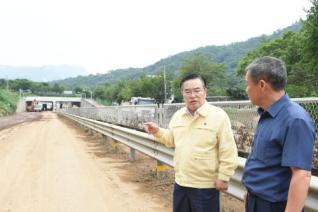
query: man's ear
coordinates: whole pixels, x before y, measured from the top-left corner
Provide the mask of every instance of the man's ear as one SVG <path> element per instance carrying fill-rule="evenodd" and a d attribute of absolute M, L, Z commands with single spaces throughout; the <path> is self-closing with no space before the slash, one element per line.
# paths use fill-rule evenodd
<path fill-rule="evenodd" d="M 264 80 L 260 80 L 259 83 L 261 89 L 264 89 L 267 85 L 267 84 Z"/>

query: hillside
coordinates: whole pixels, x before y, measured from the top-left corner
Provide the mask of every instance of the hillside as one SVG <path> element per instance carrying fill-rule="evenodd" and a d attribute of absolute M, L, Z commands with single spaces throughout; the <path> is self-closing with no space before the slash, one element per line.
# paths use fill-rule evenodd
<path fill-rule="evenodd" d="M 14 113 L 16 109 L 16 105 L 18 100 L 18 96 L 16 93 L 12 93 L 12 92 L 6 90 L 0 89 L 0 117 L 6 115 L 8 115 Z"/>
<path fill-rule="evenodd" d="M 88 73 L 87 71 L 80 67 L 69 65 L 51 65 L 39 67 L 25 66 L 18 67 L 14 66 L 10 66 L 0 65 L 0 78 L 7 79 L 26 79 L 39 82 L 46 82 L 48 81 L 59 80 L 67 78 L 74 76 L 83 75 L 87 75 Z"/>
<path fill-rule="evenodd" d="M 167 58 L 165 58 L 149 66 L 142 68 L 130 68 L 113 70 L 105 74 L 100 74 L 68 78 L 63 80 L 53 81 L 69 86 L 86 86 L 94 88 L 97 84 L 108 83 L 113 83 L 119 80 L 130 80 L 135 79 L 144 74 L 155 74 L 163 70 L 163 66 L 168 71 L 177 72 L 184 58 L 192 54 L 202 53 L 211 58 L 214 63 L 225 64 L 227 68 L 227 73 L 230 77 L 230 82 L 236 82 L 236 77 L 235 72 L 241 59 L 247 53 L 258 46 L 262 41 L 281 37 L 285 31 L 300 31 L 302 25 L 299 21 L 291 26 L 278 30 L 271 35 L 264 35 L 252 38 L 246 41 L 233 43 L 228 45 L 216 46 L 215 45 L 202 47 L 189 51 L 180 53 Z"/>

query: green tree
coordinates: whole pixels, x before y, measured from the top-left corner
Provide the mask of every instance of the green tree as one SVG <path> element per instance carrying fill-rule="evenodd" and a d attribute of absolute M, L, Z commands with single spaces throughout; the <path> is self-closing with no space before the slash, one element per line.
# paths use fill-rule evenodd
<path fill-rule="evenodd" d="M 32 81 L 25 79 L 18 79 L 14 80 L 9 80 L 9 86 L 10 90 L 16 91 L 17 93 L 20 89 L 24 90 L 31 89 L 32 87 Z"/>
<path fill-rule="evenodd" d="M 301 32 L 303 37 L 301 41 L 304 51 L 303 50 L 302 64 L 304 68 L 305 68 L 307 72 L 307 76 L 306 83 L 311 91 L 311 95 L 318 95 L 318 39 L 318 0 L 311 0 L 312 6 L 307 12 L 307 18 L 304 22 L 304 26 Z"/>
<path fill-rule="evenodd" d="M 74 91 L 76 94 L 81 93 L 82 93 L 83 89 L 82 87 L 78 86 L 77 85 L 74 89 Z"/>
<path fill-rule="evenodd" d="M 248 98 L 245 90 L 244 86 L 240 85 L 236 85 L 238 86 L 231 87 L 226 90 L 227 94 L 231 99 L 232 100 L 246 100 Z"/>
<path fill-rule="evenodd" d="M 5 89 L 7 85 L 7 80 L 5 79 L 0 79 L 0 89 Z"/>
<path fill-rule="evenodd" d="M 55 83 L 51 89 L 50 90 L 58 94 L 59 94 L 63 93 L 64 89 L 64 87 L 62 85 Z"/>
<path fill-rule="evenodd" d="M 120 81 L 118 84 L 117 88 L 118 92 L 117 98 L 116 99 L 118 103 L 121 103 L 123 101 L 129 101 L 133 95 L 132 84 L 132 82 L 126 83 L 124 81 Z"/>
<path fill-rule="evenodd" d="M 277 57 L 283 60 L 286 64 L 288 72 L 288 83 L 286 89 L 288 93 L 291 97 L 297 97 L 314 96 L 318 95 L 318 42 L 318 0 L 312 0 L 312 7 L 308 10 L 307 19 L 303 23 L 303 28 L 298 32 L 286 32 L 282 38 L 262 42 L 260 47 L 250 52 L 240 61 L 240 65 L 237 71 L 237 74 L 242 77 L 244 74 L 246 66 L 256 58 L 262 56 L 268 55 Z"/>
<path fill-rule="evenodd" d="M 182 64 L 181 64 L 179 77 L 173 82 L 173 90 L 177 100 L 179 101 L 182 99 L 179 86 L 181 79 L 189 73 L 198 74 L 205 78 L 207 82 L 208 95 L 225 95 L 228 82 L 227 77 L 225 71 L 225 66 L 222 64 L 214 64 L 208 56 L 201 54 L 194 54 L 184 59 Z"/>

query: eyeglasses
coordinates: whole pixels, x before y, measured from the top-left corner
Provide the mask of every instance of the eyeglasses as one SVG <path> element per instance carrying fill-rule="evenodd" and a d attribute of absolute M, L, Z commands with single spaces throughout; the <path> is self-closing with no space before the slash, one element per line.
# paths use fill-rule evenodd
<path fill-rule="evenodd" d="M 203 90 L 204 89 L 196 88 L 198 89 L 189 90 L 185 90 L 184 89 L 183 94 L 187 96 L 191 96 L 193 92 L 194 95 L 196 95 L 200 94 Z"/>

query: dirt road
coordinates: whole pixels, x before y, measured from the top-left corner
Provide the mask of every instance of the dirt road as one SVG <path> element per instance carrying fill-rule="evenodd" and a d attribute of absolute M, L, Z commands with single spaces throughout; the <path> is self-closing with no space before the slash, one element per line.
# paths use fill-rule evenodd
<path fill-rule="evenodd" d="M 155 196 L 147 195 L 139 192 L 138 185 L 125 180 L 119 177 L 121 171 L 118 168 L 118 162 L 111 158 L 93 158 L 89 150 L 85 140 L 87 137 L 81 134 L 75 129 L 69 126 L 53 113 L 47 112 L 41 114 L 41 118 L 32 122 L 20 124 L 0 131 L 0 212 L 97 212 L 105 212 L 110 211 L 114 212 L 147 211 L 170 211 L 169 206 L 161 204 Z"/>

